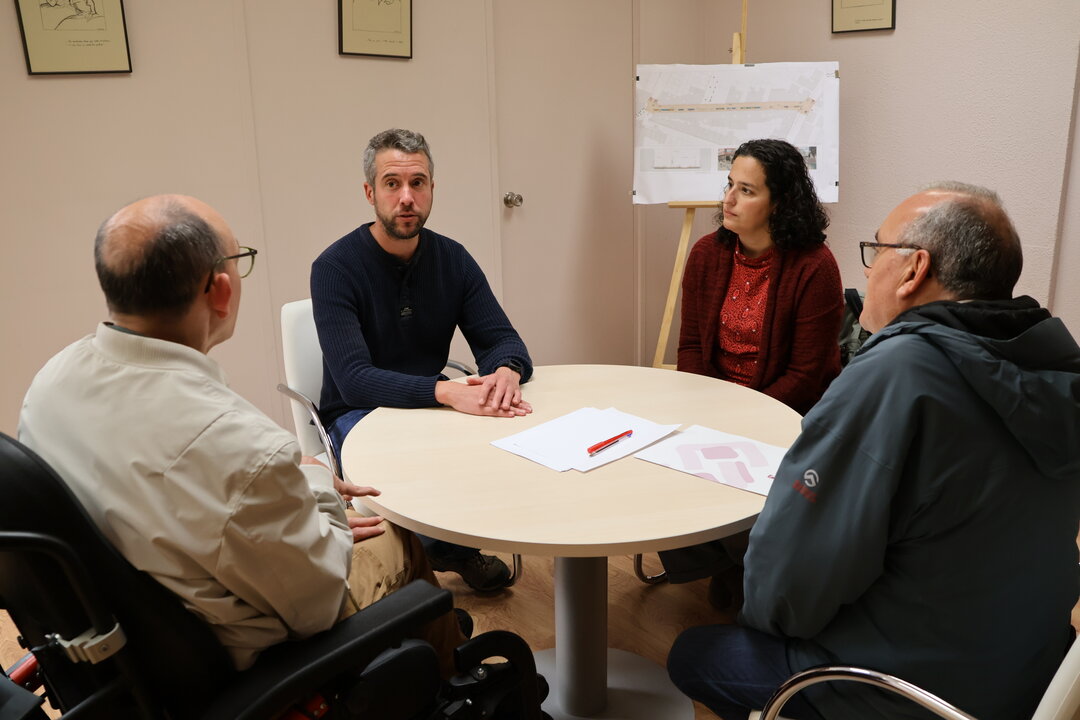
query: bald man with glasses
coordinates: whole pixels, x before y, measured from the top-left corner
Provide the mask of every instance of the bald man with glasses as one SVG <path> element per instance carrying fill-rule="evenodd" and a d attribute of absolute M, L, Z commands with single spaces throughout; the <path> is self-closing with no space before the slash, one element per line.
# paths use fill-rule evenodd
<path fill-rule="evenodd" d="M 1030 717 L 1074 636 L 1069 619 L 1080 585 L 1076 540 L 1080 506 L 1080 348 L 1062 323 L 1030 297 L 1012 297 L 1023 264 L 1019 238 L 997 195 L 982 187 L 941 182 L 903 201 L 883 222 L 873 243 L 861 243 L 868 288 L 860 323 L 873 334 L 802 422 L 802 433 L 785 456 L 763 510 L 750 535 L 740 624 L 694 628 L 677 638 L 667 665 L 677 686 L 728 720 L 744 718 L 794 672 L 825 664 L 862 666 L 902 677 L 984 720 Z M 799 720 L 860 720 L 925 717 L 907 701 L 860 683 L 833 683 L 807 689 L 782 711 Z"/>
<path fill-rule="evenodd" d="M 296 439 L 228 387 L 223 371 L 206 353 L 234 334 L 241 294 L 241 279 L 252 271 L 256 250 L 241 247 L 223 218 L 205 203 L 187 196 L 165 195 L 143 199 L 120 210 L 102 224 L 95 241 L 95 264 L 110 316 L 93 334 L 63 349 L 37 374 L 25 398 L 19 424 L 19 439 L 44 458 L 67 483 L 98 527 L 132 565 L 154 577 L 211 627 L 240 670 L 249 667 L 263 649 L 283 641 L 313 635 L 418 577 L 438 585 L 416 537 L 379 519 L 347 514 L 343 497 L 377 494 L 376 490 L 345 483 L 312 458 L 302 458 Z M 453 615 L 445 615 L 420 633 L 438 651 L 445 675 L 452 673 L 452 651 L 464 638 Z"/>

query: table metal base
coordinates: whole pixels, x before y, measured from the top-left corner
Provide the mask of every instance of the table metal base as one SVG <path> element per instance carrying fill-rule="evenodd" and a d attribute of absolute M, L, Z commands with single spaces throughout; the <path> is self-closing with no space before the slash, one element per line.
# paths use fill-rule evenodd
<path fill-rule="evenodd" d="M 692 701 L 676 689 L 669 679 L 665 669 L 641 656 L 621 650 L 607 649 L 607 687 L 605 708 L 597 713 L 588 715 L 577 715 L 563 711 L 558 702 L 559 693 L 554 685 L 542 708 L 555 720 L 575 720 L 586 717 L 604 720 L 634 720 L 639 719 L 660 720 L 694 720 L 694 709 Z M 555 666 L 555 648 L 535 653 L 537 671 L 550 680 L 558 676 Z"/>
<path fill-rule="evenodd" d="M 670 683 L 665 669 L 639 656 L 624 651 L 609 649 L 607 641 L 607 557 L 555 557 L 555 607 L 556 647 L 536 654 L 538 668 L 550 682 L 551 692 L 543 707 L 554 718 L 636 718 L 693 719 L 693 704 Z"/>

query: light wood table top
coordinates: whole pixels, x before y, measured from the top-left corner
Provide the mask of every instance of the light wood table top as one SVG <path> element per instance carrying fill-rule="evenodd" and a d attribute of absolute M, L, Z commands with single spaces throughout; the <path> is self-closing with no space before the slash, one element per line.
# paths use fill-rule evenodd
<path fill-rule="evenodd" d="M 556 647 L 536 654 L 537 667 L 554 681 L 544 709 L 557 720 L 581 718 L 692 718 L 693 704 L 670 683 L 664 669 L 636 655 L 607 648 L 607 556 L 678 548 L 722 537 L 749 527 L 763 507 L 765 497 L 627 456 L 585 473 L 572 470 L 560 473 L 489 444 L 493 441 L 585 407 L 614 408 L 662 424 L 701 425 L 787 448 L 800 430 L 800 416 L 780 402 L 746 388 L 711 378 L 662 369 L 628 366 L 573 365 L 539 367 L 522 392 L 535 409 L 531 415 L 513 419 L 470 416 L 448 408 L 374 410 L 349 433 L 342 450 L 342 470 L 351 482 L 376 486 L 383 494 L 364 498 L 364 505 L 399 525 L 435 538 L 474 547 L 525 554 L 555 556 Z M 584 447 L 603 438 L 581 438 Z"/>
<path fill-rule="evenodd" d="M 343 444 L 343 472 L 353 483 L 376 486 L 383 494 L 364 500 L 367 506 L 390 520 L 419 533 L 464 545 L 516 553 L 570 557 L 595 557 L 672 549 L 725 536 L 750 526 L 764 504 L 761 495 L 725 486 L 628 456 L 583 474 L 574 470 L 560 473 L 490 445 L 492 441 L 518 432 L 584 407 L 613 408 L 663 424 L 701 425 L 785 447 L 798 435 L 801 417 L 782 403 L 744 387 L 698 375 L 637 366 L 570 365 L 538 367 L 522 391 L 535 410 L 531 415 L 513 419 L 470 416 L 446 407 L 418 409 L 379 408 L 359 423 Z"/>

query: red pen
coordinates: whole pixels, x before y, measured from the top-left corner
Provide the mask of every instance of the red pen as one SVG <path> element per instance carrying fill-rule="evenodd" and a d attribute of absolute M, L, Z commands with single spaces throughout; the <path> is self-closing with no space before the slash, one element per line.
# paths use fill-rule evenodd
<path fill-rule="evenodd" d="M 595 444 L 587 448 L 587 453 L 592 456 L 626 438 L 632 436 L 632 429 L 623 432 L 613 437 Z"/>

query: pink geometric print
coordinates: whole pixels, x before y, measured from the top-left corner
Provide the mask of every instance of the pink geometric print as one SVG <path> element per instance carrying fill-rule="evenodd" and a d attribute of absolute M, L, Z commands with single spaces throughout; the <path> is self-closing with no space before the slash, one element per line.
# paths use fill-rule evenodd
<path fill-rule="evenodd" d="M 747 466 L 759 467 L 767 465 L 767 460 L 758 447 L 752 443 L 740 442 L 680 445 L 676 449 L 686 470 L 699 477 L 715 482 L 722 482 L 736 487 L 747 488 L 755 482 Z"/>

